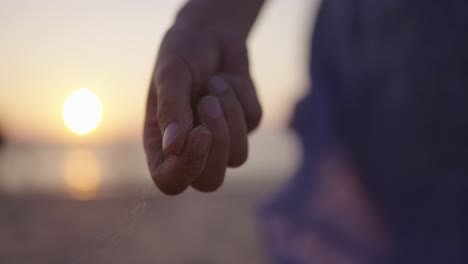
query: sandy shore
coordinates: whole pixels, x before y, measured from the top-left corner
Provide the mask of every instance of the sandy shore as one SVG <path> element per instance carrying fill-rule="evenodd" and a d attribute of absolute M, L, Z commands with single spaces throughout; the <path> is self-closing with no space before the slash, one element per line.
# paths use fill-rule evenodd
<path fill-rule="evenodd" d="M 179 197 L 166 197 L 153 194 L 157 191 L 151 190 L 149 195 L 142 193 L 92 201 L 83 202 L 57 197 L 38 195 L 0 195 L 0 263 L 7 264 L 33 263 L 37 264 L 120 263 L 197 264 L 226 263 L 261 264 L 267 262 L 263 252 L 253 214 L 258 203 L 275 187 L 258 184 L 253 187 L 239 186 L 223 190 L 215 194 L 197 194 L 189 192 Z"/>

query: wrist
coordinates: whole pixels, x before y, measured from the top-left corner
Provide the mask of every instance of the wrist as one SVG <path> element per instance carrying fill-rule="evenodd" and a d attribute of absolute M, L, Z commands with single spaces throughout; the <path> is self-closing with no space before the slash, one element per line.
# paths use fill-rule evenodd
<path fill-rule="evenodd" d="M 214 32 L 220 35 L 228 36 L 230 38 L 246 40 L 253 24 L 259 12 L 264 0 L 191 0 L 178 12 L 175 23 L 175 26 L 203 28 Z"/>

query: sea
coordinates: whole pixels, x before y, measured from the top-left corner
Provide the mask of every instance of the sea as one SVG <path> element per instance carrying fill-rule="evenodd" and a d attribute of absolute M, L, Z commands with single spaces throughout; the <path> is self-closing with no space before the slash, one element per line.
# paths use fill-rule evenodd
<path fill-rule="evenodd" d="M 143 148 L 139 140 L 132 142 L 117 142 L 113 144 L 99 145 L 66 145 L 37 143 L 8 142 L 0 152 L 0 192 L 18 194 L 30 193 L 51 194 L 85 200 L 119 195 L 128 192 L 138 192 L 142 189 L 152 188 L 153 184 L 147 169 Z M 249 139 L 249 159 L 242 167 L 228 170 L 225 185 L 236 184 L 242 184 L 247 185 L 251 183 L 281 181 L 285 180 L 294 173 L 300 159 L 300 146 L 294 133 L 285 129 L 272 129 L 256 131 Z"/>

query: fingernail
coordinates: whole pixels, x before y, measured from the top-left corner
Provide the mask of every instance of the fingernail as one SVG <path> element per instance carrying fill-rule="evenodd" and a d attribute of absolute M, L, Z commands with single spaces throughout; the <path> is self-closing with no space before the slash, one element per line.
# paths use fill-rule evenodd
<path fill-rule="evenodd" d="M 178 125 L 174 122 L 170 124 L 169 124 L 164 131 L 163 136 L 163 149 L 165 149 L 167 148 L 173 143 L 177 136 L 179 132 L 178 129 Z"/>
<path fill-rule="evenodd" d="M 215 93 L 213 94 L 220 93 L 221 93 L 227 90 L 229 87 L 228 83 L 221 77 L 213 77 L 211 80 L 209 90 L 210 93 Z"/>
<path fill-rule="evenodd" d="M 221 116 L 222 114 L 221 106 L 220 106 L 219 102 L 216 97 L 212 96 L 206 96 L 201 100 L 200 105 L 201 110 L 204 115 L 210 118 L 217 118 Z"/>

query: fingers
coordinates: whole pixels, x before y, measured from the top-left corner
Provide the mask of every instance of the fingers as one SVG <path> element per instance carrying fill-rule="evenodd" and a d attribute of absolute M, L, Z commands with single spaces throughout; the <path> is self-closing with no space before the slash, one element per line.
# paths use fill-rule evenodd
<path fill-rule="evenodd" d="M 252 132 L 254 130 L 259 126 L 262 116 L 262 111 L 260 103 L 258 99 L 257 93 L 252 81 L 249 76 L 243 77 L 236 77 L 226 75 L 228 76 L 224 76 L 225 80 L 234 88 L 234 91 L 242 107 L 245 116 L 245 120 L 248 132 Z"/>
<path fill-rule="evenodd" d="M 160 129 L 157 115 L 155 114 L 158 107 L 156 93 L 155 89 L 150 89 L 148 95 L 143 137 L 148 166 L 153 180 L 156 186 L 164 193 L 170 195 L 175 195 L 184 191 L 201 173 L 204 169 L 211 144 L 212 137 L 211 133 L 207 128 L 199 126 L 193 130 L 188 134 L 187 141 L 182 150 L 179 156 L 169 156 L 165 154 L 162 147 L 163 143 L 163 136 Z"/>
<path fill-rule="evenodd" d="M 207 192 L 216 190 L 222 184 L 227 164 L 229 149 L 229 134 L 225 119 L 224 119 L 221 106 L 216 97 L 212 96 L 203 97 L 198 106 L 199 118 L 204 126 L 199 126 L 192 131 L 189 135 L 183 150 L 179 156 L 168 156 L 162 151 L 161 142 L 162 135 L 157 125 L 157 118 L 147 115 L 144 133 L 144 142 L 149 168 L 155 185 L 164 193 L 168 195 L 174 195 L 182 193 L 188 186 L 192 185 L 195 189 Z M 148 102 L 147 113 L 151 113 L 154 107 L 154 97 L 148 96 Z"/>
<path fill-rule="evenodd" d="M 168 195 L 176 195 L 182 193 L 187 187 L 191 185 L 194 180 L 198 178 L 203 171 L 209 154 L 212 140 L 212 133 L 206 128 L 202 126 L 197 126 L 188 136 L 187 143 L 182 153 L 178 156 L 166 156 L 161 151 L 152 155 L 149 155 L 147 150 L 148 163 L 153 180 L 156 186 L 164 193 Z"/>
<path fill-rule="evenodd" d="M 241 104 L 244 111 L 245 117 L 245 122 L 247 126 L 247 130 L 250 132 L 254 131 L 260 124 L 260 122 L 262 119 L 262 108 L 258 99 L 257 93 L 253 84 L 252 80 L 248 79 L 242 81 L 240 80 L 232 79 L 231 82 L 234 87 L 240 87 L 237 89 L 235 89 L 236 94 L 240 104 Z"/>
<path fill-rule="evenodd" d="M 214 96 L 206 96 L 201 99 L 198 105 L 198 109 L 199 119 L 205 127 L 206 126 L 212 135 L 212 141 L 211 148 L 209 151 L 209 156 L 206 162 L 204 170 L 201 174 L 192 184 L 193 187 L 199 191 L 208 192 L 214 191 L 222 185 L 227 165 L 229 150 L 229 132 L 223 115 L 223 111 L 218 99 Z"/>
<path fill-rule="evenodd" d="M 157 99 L 157 111 L 152 114 L 157 114 L 158 124 L 162 134 L 162 147 L 165 153 L 169 155 L 177 155 L 181 152 L 185 142 L 187 134 L 192 128 L 193 124 L 192 113 L 190 103 L 190 97 L 192 86 L 191 73 L 188 67 L 183 60 L 173 56 L 166 56 L 159 59 L 156 66 L 151 89 L 155 90 L 155 95 Z"/>
<path fill-rule="evenodd" d="M 229 45 L 235 42 L 235 40 L 229 39 L 222 39 L 226 42 L 225 58 L 222 71 L 231 74 L 223 74 L 222 77 L 228 82 L 235 92 L 244 112 L 248 131 L 251 132 L 259 126 L 262 116 L 262 111 L 253 82 L 250 76 L 248 52 L 245 43 L 237 43 L 237 45 Z"/>
<path fill-rule="evenodd" d="M 247 129 L 244 112 L 242 107 L 238 100 L 234 91 L 222 76 L 215 76 L 210 81 L 207 88 L 209 93 L 216 96 L 219 100 L 222 106 L 229 131 L 229 136 L 230 140 L 228 165 L 231 167 L 237 167 L 243 164 L 247 160 L 248 152 L 248 148 Z"/>

